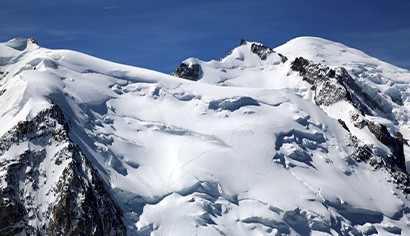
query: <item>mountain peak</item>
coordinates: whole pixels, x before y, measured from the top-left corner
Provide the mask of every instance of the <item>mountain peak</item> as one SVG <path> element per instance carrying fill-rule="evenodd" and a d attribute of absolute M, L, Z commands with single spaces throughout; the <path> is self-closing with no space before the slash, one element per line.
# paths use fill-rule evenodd
<path fill-rule="evenodd" d="M 196 81 L 200 80 L 206 82 L 214 83 L 220 79 L 222 79 L 227 75 L 223 75 L 229 70 L 243 68 L 259 68 L 271 65 L 284 64 L 288 59 L 286 56 L 280 53 L 276 53 L 272 48 L 261 43 L 248 41 L 241 39 L 239 46 L 235 47 L 227 56 L 219 60 L 214 60 L 207 62 L 205 62 L 195 58 L 190 58 L 182 62 L 178 68 L 170 74 L 178 77 Z M 209 71 L 207 68 L 213 69 L 218 68 L 219 72 L 216 72 L 212 78 L 207 76 L 205 80 L 203 80 L 203 71 Z"/>
<path fill-rule="evenodd" d="M 33 38 L 15 38 L 6 42 L 5 45 L 9 47 L 19 51 L 23 51 L 27 49 L 36 48 L 40 47 L 39 46 L 37 40 Z"/>
<path fill-rule="evenodd" d="M 73 51 L 41 48 L 33 40 L 17 39 L 0 44 L 0 186 L 0 234 L 67 234 L 74 233 L 129 235 L 217 235 L 226 233 L 236 235 L 326 235 L 395 234 L 410 235 L 409 208 L 410 179 L 406 169 L 410 152 L 410 105 L 409 73 L 365 55 L 343 45 L 311 37 L 301 37 L 274 49 L 262 44 L 243 40 L 229 55 L 220 60 L 204 61 L 194 58 L 184 60 L 174 74 L 184 79 L 152 71 L 113 63 Z"/>
<path fill-rule="evenodd" d="M 300 42 L 305 44 L 320 43 L 318 44 L 323 43 L 327 44 L 336 43 L 332 41 L 324 38 L 313 36 L 300 36 L 295 38 L 294 38 L 288 41 L 289 42 L 295 42 L 300 41 Z"/>

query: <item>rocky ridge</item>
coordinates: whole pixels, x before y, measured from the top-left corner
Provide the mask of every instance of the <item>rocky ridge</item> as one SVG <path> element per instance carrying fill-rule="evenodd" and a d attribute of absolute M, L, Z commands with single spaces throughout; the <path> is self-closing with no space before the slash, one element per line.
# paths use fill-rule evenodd
<path fill-rule="evenodd" d="M 31 120 L 20 122 L 0 138 L 0 152 L 2 157 L 0 161 L 1 182 L 0 199 L 0 235 L 15 235 L 20 234 L 39 235 L 125 235 L 126 229 L 122 222 L 123 213 L 111 196 L 106 185 L 97 171 L 84 156 L 78 146 L 69 139 L 69 127 L 61 110 L 56 104 L 41 112 Z M 19 156 L 11 156 L 6 153 L 11 149 L 19 149 Z"/>

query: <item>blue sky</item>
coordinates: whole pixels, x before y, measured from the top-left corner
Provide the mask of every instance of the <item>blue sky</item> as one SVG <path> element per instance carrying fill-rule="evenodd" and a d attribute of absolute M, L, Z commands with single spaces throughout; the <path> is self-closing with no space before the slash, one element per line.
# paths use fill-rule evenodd
<path fill-rule="evenodd" d="M 35 37 L 43 47 L 59 49 L 61 48 L 79 51 L 109 60 L 169 73 L 188 57 L 196 57 L 204 60 L 217 59 L 224 56 L 239 43 L 241 38 L 251 41 L 258 41 L 271 47 L 275 47 L 295 37 L 308 35 L 321 37 L 342 43 L 361 50 L 380 59 L 405 68 L 410 69 L 410 2 L 406 0 L 360 0 L 319 0 L 315 1 L 297 0 L 280 0 L 226 1 L 222 0 L 192 1 L 149 0 L 145 1 L 119 0 L 101 0 L 97 1 L 77 0 L 0 0 L 0 41 L 5 41 L 15 37 Z"/>

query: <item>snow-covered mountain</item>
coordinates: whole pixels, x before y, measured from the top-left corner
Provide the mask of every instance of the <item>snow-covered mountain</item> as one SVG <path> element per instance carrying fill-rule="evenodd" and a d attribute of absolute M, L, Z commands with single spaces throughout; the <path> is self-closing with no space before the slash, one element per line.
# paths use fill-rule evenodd
<path fill-rule="evenodd" d="M 206 62 L 194 58 L 186 59 L 171 75 L 109 62 L 73 51 L 41 48 L 34 39 L 14 39 L 0 45 L 0 235 L 206 235 L 410 235 L 409 178 L 406 168 L 406 159 L 410 154 L 409 144 L 410 72 L 380 61 L 354 49 L 319 38 L 301 37 L 273 49 L 261 44 L 244 41 L 222 60 Z"/>

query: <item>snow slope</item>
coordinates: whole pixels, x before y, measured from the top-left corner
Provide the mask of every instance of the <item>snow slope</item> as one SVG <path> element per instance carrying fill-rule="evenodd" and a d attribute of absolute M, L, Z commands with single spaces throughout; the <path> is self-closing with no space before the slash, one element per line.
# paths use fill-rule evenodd
<path fill-rule="evenodd" d="M 222 235 L 246 235 L 283 234 L 287 235 L 394 234 L 410 235 L 408 199 L 392 176 L 391 170 L 402 171 L 393 166 L 378 168 L 357 158 L 358 147 L 368 144 L 375 156 L 384 160 L 391 150 L 373 135 L 367 127 L 357 128 L 349 114 L 358 114 L 358 119 L 373 120 L 387 125 L 389 131 L 400 131 L 406 141 L 410 134 L 408 130 L 408 71 L 397 68 L 342 45 L 315 38 L 298 38 L 273 50 L 256 43 L 244 42 L 221 61 L 205 62 L 191 58 L 184 62 L 188 66 L 196 64 L 200 65 L 197 82 L 138 68 L 113 63 L 72 51 L 46 49 L 29 40 L 17 39 L 0 44 L 1 79 L 0 114 L 0 135 L 4 135 L 22 120 L 31 120 L 43 110 L 56 105 L 60 107 L 70 128 L 69 136 L 101 176 L 114 200 L 123 211 L 123 221 L 129 235 Z M 363 88 L 379 93 L 392 107 L 394 118 L 377 111 L 372 116 L 360 113 L 357 108 L 347 101 L 340 101 L 328 106 L 315 104 L 315 94 L 310 84 L 291 68 L 295 56 L 302 56 L 317 62 L 323 62 L 332 67 L 345 66 L 355 79 L 363 82 Z M 7 151 L 9 157 L 15 155 L 25 148 L 20 145 Z M 35 228 L 47 227 L 49 222 L 37 221 Z M 338 121 L 339 117 L 346 122 L 349 132 Z"/>

